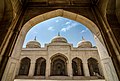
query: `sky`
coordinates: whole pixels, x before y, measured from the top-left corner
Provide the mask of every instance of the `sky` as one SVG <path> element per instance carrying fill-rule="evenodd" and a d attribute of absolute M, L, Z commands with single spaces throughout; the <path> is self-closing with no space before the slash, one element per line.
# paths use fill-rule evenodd
<path fill-rule="evenodd" d="M 42 22 L 32 27 L 28 32 L 24 41 L 23 48 L 25 48 L 27 43 L 30 41 L 34 40 L 35 36 L 36 36 L 37 41 L 40 42 L 42 48 L 43 46 L 44 48 L 44 44 L 47 44 L 51 42 L 52 38 L 58 35 L 58 32 L 60 32 L 60 35 L 66 38 L 68 42 L 69 43 L 73 44 L 74 47 L 77 47 L 77 43 L 82 40 L 82 35 L 84 38 L 84 39 L 91 42 L 93 46 L 96 46 L 93 36 L 93 35 L 89 29 L 82 24 L 78 22 L 65 18 L 61 17 L 54 17 L 56 18 L 52 18 Z"/>

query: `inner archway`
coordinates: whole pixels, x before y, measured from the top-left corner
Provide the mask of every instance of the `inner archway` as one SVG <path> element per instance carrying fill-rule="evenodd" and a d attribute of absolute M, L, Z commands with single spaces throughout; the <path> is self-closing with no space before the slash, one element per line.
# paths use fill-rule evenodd
<path fill-rule="evenodd" d="M 29 72 L 30 64 L 30 59 L 27 57 L 26 57 L 22 59 L 20 64 L 19 75 L 26 75 L 27 76 Z"/>
<path fill-rule="evenodd" d="M 83 76 L 83 69 L 82 60 L 76 57 L 76 58 L 73 59 L 72 62 L 73 75 L 74 76 Z"/>
<path fill-rule="evenodd" d="M 51 58 L 51 76 L 63 76 L 67 75 L 67 62 L 66 64 L 67 60 L 65 57 L 64 57 L 60 55 L 57 55 Z"/>
<path fill-rule="evenodd" d="M 78 14 L 77 14 L 63 10 L 59 9 L 60 10 L 56 10 L 40 15 L 35 17 L 30 20 L 25 24 L 21 30 L 17 40 L 16 44 L 14 48 L 14 50 L 12 54 L 12 57 L 17 58 L 21 55 L 20 54 L 24 40 L 26 35 L 30 28 L 31 28 L 38 23 L 39 23 L 48 19 L 55 17 L 60 16 L 70 19 L 77 21 L 81 23 L 91 30 L 92 33 L 94 34 L 96 42 L 100 56 L 103 68 L 104 68 L 105 79 L 109 81 L 118 81 L 118 80 L 115 69 L 114 68 L 112 61 L 106 49 L 103 39 L 101 35 L 101 33 L 98 28 L 94 23 L 95 22 L 93 22 L 87 18 L 84 17 Z M 12 76 L 15 77 L 15 74 Z M 11 61 L 8 62 L 11 63 Z M 18 50 L 20 51 L 15 51 Z M 17 59 L 16 61 L 18 61 Z M 111 78 L 112 76 L 112 80 Z M 9 65 L 8 66 L 9 68 Z M 109 74 L 111 75 L 108 75 Z"/>
<path fill-rule="evenodd" d="M 98 61 L 97 60 L 93 58 L 89 58 L 88 60 L 88 64 L 90 73 L 91 76 L 95 76 L 97 74 L 101 75 L 100 74 L 98 65 Z"/>
<path fill-rule="evenodd" d="M 36 61 L 35 70 L 35 74 L 33 75 L 38 76 L 45 76 L 46 66 L 46 60 L 45 59 L 41 57 L 42 58 L 38 58 Z"/>

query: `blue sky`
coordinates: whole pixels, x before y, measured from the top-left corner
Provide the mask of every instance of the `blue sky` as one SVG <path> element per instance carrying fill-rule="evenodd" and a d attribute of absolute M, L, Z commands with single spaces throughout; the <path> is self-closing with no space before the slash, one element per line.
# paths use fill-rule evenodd
<path fill-rule="evenodd" d="M 50 43 L 51 39 L 58 34 L 59 31 L 60 33 L 60 35 L 66 38 L 68 42 L 73 44 L 74 47 L 77 47 L 77 44 L 80 40 L 81 42 L 82 36 L 86 39 L 86 40 L 91 41 L 91 42 L 93 46 L 97 45 L 95 44 L 93 36 L 89 29 L 88 29 L 83 25 L 82 24 L 72 20 L 66 18 L 60 17 L 55 17 L 40 23 L 31 28 L 28 32 L 24 41 L 23 47 L 25 47 L 27 43 L 28 42 L 32 40 L 34 40 L 35 36 L 36 36 L 38 43 L 39 41 L 41 45 L 43 48 L 45 43 Z"/>

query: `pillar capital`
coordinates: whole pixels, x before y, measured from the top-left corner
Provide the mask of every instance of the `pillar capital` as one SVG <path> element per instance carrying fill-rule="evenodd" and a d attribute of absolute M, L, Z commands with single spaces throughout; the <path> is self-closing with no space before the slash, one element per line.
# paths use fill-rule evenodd
<path fill-rule="evenodd" d="M 88 63 L 87 59 L 85 59 L 81 62 L 84 64 L 88 64 Z"/>

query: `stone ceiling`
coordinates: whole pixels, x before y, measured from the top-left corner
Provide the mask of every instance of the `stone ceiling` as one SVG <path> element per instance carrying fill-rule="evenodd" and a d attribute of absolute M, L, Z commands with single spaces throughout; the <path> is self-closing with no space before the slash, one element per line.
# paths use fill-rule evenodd
<path fill-rule="evenodd" d="M 30 0 L 27 2 L 34 4 L 32 3 L 37 3 L 38 5 L 38 3 L 42 5 L 44 4 L 45 5 L 71 5 L 84 4 L 89 4 L 87 5 L 91 4 L 95 4 L 99 1 L 97 0 Z"/>

